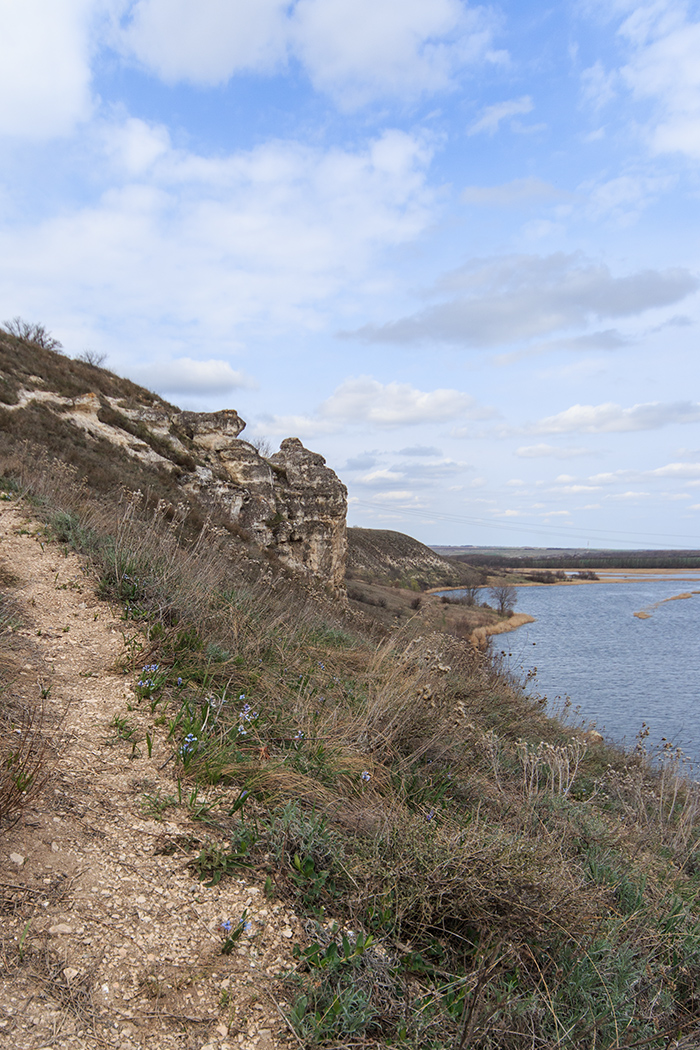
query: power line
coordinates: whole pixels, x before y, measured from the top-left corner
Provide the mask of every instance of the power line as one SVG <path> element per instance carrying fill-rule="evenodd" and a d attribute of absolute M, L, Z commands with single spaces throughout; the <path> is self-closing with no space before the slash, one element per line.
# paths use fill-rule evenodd
<path fill-rule="evenodd" d="M 660 533 L 639 533 L 628 530 L 600 530 L 592 528 L 582 529 L 563 529 L 538 523 L 524 521 L 512 524 L 502 521 L 457 515 L 434 511 L 424 511 L 413 508 L 401 508 L 400 513 L 425 519 L 426 516 L 444 521 L 476 527 L 494 528 L 510 532 L 529 532 L 538 535 L 549 535 L 553 533 L 570 537 L 597 537 L 600 542 L 607 537 L 638 537 L 642 540 L 648 538 L 647 542 L 657 543 L 661 540 L 666 542 L 667 549 L 688 549 L 687 545 L 682 547 L 678 543 L 668 542 L 672 539 L 679 540 L 683 539 L 690 540 L 696 547 L 698 542 L 697 535 L 693 537 Z M 385 504 L 355 498 L 353 504 L 387 512 L 390 508 Z M 652 535 L 658 538 L 651 541 Z"/>

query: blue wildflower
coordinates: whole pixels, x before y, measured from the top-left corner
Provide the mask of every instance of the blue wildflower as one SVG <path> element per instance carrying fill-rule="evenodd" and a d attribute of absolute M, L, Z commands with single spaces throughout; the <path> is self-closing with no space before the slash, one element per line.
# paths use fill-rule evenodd
<path fill-rule="evenodd" d="M 193 733 L 188 733 L 180 748 L 180 755 L 183 757 L 190 753 L 194 748 L 198 741 L 198 739 Z"/>
<path fill-rule="evenodd" d="M 364 782 L 368 782 L 371 778 L 371 774 L 368 770 L 363 770 L 360 776 L 362 781 Z"/>

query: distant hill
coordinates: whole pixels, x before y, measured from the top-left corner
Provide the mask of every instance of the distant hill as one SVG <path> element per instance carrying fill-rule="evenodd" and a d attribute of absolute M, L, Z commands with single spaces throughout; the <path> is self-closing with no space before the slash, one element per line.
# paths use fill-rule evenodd
<path fill-rule="evenodd" d="M 406 587 L 423 589 L 441 586 L 458 586 L 463 583 L 478 582 L 481 576 L 459 561 L 446 559 L 412 537 L 396 531 L 352 527 L 347 530 L 348 546 L 347 577 L 386 583 L 398 583 Z"/>

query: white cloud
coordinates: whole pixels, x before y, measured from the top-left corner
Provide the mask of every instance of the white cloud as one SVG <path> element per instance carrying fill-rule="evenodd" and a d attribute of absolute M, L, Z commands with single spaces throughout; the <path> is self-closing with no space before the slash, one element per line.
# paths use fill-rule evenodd
<path fill-rule="evenodd" d="M 128 118 L 121 124 L 104 126 L 102 130 L 105 151 L 118 169 L 128 176 L 142 176 L 152 168 L 158 160 L 167 157 L 171 150 L 170 134 L 164 126 L 152 125 L 137 118 Z"/>
<path fill-rule="evenodd" d="M 262 416 L 258 425 L 260 431 L 308 436 L 336 432 L 353 425 L 389 428 L 441 421 L 453 418 L 473 415 L 479 418 L 490 411 L 479 406 L 474 398 L 455 390 L 441 389 L 428 392 L 419 390 L 406 383 L 392 382 L 383 384 L 369 376 L 347 378 L 319 407 L 313 415 L 281 416 Z M 389 471 L 380 467 L 366 475 L 362 480 L 367 484 L 369 478 L 390 479 L 404 479 L 409 476 L 443 476 L 466 469 L 468 465 L 449 460 L 433 464 L 409 463 Z M 366 456 L 353 463 L 352 469 L 366 469 L 375 465 L 375 458 Z"/>
<path fill-rule="evenodd" d="M 600 109 L 615 98 L 618 77 L 616 72 L 606 72 L 601 62 L 597 61 L 591 66 L 584 70 L 581 75 L 582 85 L 582 92 L 584 100 L 596 109 Z"/>
<path fill-rule="evenodd" d="M 469 463 L 448 459 L 444 459 L 437 462 L 430 463 L 412 462 L 400 464 L 396 469 L 401 471 L 403 476 L 413 481 L 431 482 L 446 478 L 473 469 Z"/>
<path fill-rule="evenodd" d="M 700 421 L 700 403 L 686 402 L 664 403 L 656 402 L 636 405 L 630 408 L 624 408 L 612 402 L 599 405 L 576 405 L 556 415 L 544 418 L 528 429 L 534 433 L 548 434 L 577 432 L 586 433 L 617 433 L 658 429 L 668 425 L 680 423 L 692 423 Z"/>
<path fill-rule="evenodd" d="M 79 327 L 79 318 L 99 318 L 111 341 L 103 347 L 115 361 L 126 347 L 147 339 L 151 356 L 180 357 L 193 342 L 207 347 L 210 356 L 226 358 L 245 325 L 264 322 L 272 332 L 293 323 L 301 329 L 318 326 L 327 301 L 366 276 L 378 251 L 412 240 L 433 218 L 433 196 L 426 188 L 425 170 L 431 154 L 421 139 L 392 129 L 355 149 L 305 147 L 293 142 L 275 141 L 222 156 L 206 157 L 171 146 L 165 129 L 132 119 L 98 127 L 89 159 L 95 182 L 102 178 L 103 190 L 87 203 L 32 222 L 17 221 L 0 229 L 0 277 L 6 302 L 13 302 L 13 312 L 32 314 L 36 299 L 54 327 Z M 82 338 L 95 345 L 95 333 L 87 330 Z"/>
<path fill-rule="evenodd" d="M 634 220 L 642 210 L 652 204 L 660 195 L 673 187 L 676 181 L 675 176 L 641 176 L 623 175 L 599 184 L 578 187 L 582 191 L 587 189 L 589 193 L 588 213 L 594 219 L 608 217 L 627 224 Z"/>
<path fill-rule="evenodd" d="M 195 360 L 187 357 L 158 361 L 148 365 L 133 365 L 128 370 L 129 376 L 135 381 L 159 393 L 171 393 L 192 395 L 223 394 L 242 388 L 250 388 L 255 385 L 253 380 L 244 373 L 233 369 L 227 361 L 215 359 L 203 360 Z"/>
<path fill-rule="evenodd" d="M 383 469 L 378 469 L 356 479 L 356 483 L 368 486 L 383 485 L 396 482 L 401 483 L 405 481 L 404 475 L 400 472 Z"/>
<path fill-rule="evenodd" d="M 617 69 L 606 72 L 599 61 L 583 73 L 583 97 L 597 109 L 610 103 L 626 87 L 635 98 L 649 103 L 646 118 L 637 125 L 653 153 L 681 152 L 695 159 L 700 158 L 700 69 L 697 58 L 700 51 L 700 22 L 692 20 L 690 5 L 683 0 L 629 0 L 612 4 L 612 16 L 623 16 L 617 34 L 625 47 L 627 61 Z M 608 4 L 603 17 L 607 20 L 611 12 Z"/>
<path fill-rule="evenodd" d="M 124 49 L 131 52 L 143 65 L 167 82 L 186 80 L 199 84 L 212 85 L 226 82 L 235 72 L 248 70 L 269 71 L 286 58 L 288 29 L 287 0 L 163 0 L 138 0 L 131 9 L 121 42 Z"/>
<path fill-rule="evenodd" d="M 378 502 L 378 500 L 390 502 L 396 501 L 405 503 L 410 500 L 413 505 L 422 507 L 424 504 L 418 501 L 418 497 L 411 490 L 400 490 L 396 491 L 389 491 L 373 493 L 372 499 Z"/>
<path fill-rule="evenodd" d="M 467 134 L 471 136 L 481 132 L 485 132 L 492 135 L 497 131 L 502 121 L 516 115 L 526 114 L 532 111 L 534 106 L 530 96 L 523 97 L 506 101 L 485 107 L 479 119 L 469 127 Z"/>
<path fill-rule="evenodd" d="M 559 252 L 548 256 L 518 255 L 473 260 L 464 266 L 445 275 L 432 291 L 432 295 L 447 294 L 453 296 L 411 316 L 382 325 L 367 325 L 353 333 L 347 333 L 367 340 L 402 344 L 432 341 L 487 347 L 550 334 L 557 331 L 587 325 L 590 320 L 641 314 L 644 310 L 675 303 L 700 287 L 700 281 L 686 269 L 646 270 L 615 278 L 606 265 L 588 260 L 580 252 L 569 254 Z M 610 333 L 593 333 L 597 337 Z"/>
<path fill-rule="evenodd" d="M 443 454 L 440 449 L 433 446 L 411 446 L 399 450 L 400 455 L 415 457 L 439 457 Z"/>
<path fill-rule="evenodd" d="M 568 459 L 591 454 L 591 450 L 584 447 L 559 447 L 544 443 L 530 446 L 522 446 L 516 449 L 515 455 L 522 458 L 543 458 Z"/>
<path fill-rule="evenodd" d="M 89 117 L 92 109 L 90 86 L 91 21 L 101 5 L 94 0 L 0 0 L 0 39 L 2 43 L 2 58 L 0 62 L 0 134 L 33 139 L 50 138 L 70 134 L 77 123 Z"/>
<path fill-rule="evenodd" d="M 644 472 L 644 476 L 649 477 L 678 478 L 680 479 L 700 477 L 700 464 L 676 463 L 671 463 L 659 468 L 657 468 Z"/>
<path fill-rule="evenodd" d="M 439 422 L 460 417 L 482 418 L 490 411 L 478 405 L 473 397 L 453 389 L 439 389 L 428 392 L 420 391 L 407 383 L 391 382 L 385 385 L 368 376 L 346 379 L 320 407 L 320 417 L 341 423 L 370 424 L 381 427 L 390 427 L 430 422 Z"/>
<path fill-rule="evenodd" d="M 462 67 L 497 57 L 491 51 L 493 20 L 482 7 L 471 9 L 458 0 L 299 0 L 294 12 L 293 39 L 296 53 L 304 63 L 315 86 L 331 94 L 343 108 L 351 108 L 368 101 L 373 95 L 394 95 L 405 99 L 427 91 L 441 90 L 450 86 L 456 72 Z"/>
<path fill-rule="evenodd" d="M 651 150 L 656 153 L 681 152 L 696 159 L 700 157 L 700 65 L 697 58 L 700 53 L 700 23 L 688 20 L 685 4 L 643 4 L 622 24 L 621 33 L 630 43 L 632 50 L 631 60 L 621 71 L 622 78 L 638 98 L 650 99 L 656 104 L 647 129 Z"/>
<path fill-rule="evenodd" d="M 572 484 L 559 487 L 555 490 L 561 493 L 569 495 L 575 495 L 584 492 L 588 492 L 597 491 L 601 486 L 587 485 L 582 484 Z"/>
<path fill-rule="evenodd" d="M 651 496 L 649 492 L 630 490 L 623 493 L 615 494 L 609 494 L 604 497 L 607 500 L 636 500 L 642 498 L 647 498 Z"/>
<path fill-rule="evenodd" d="M 263 414 L 247 429 L 257 436 L 294 436 L 300 438 L 312 438 L 319 435 L 331 433 L 335 428 L 329 423 L 306 415 L 277 415 L 273 416 Z"/>
<path fill-rule="evenodd" d="M 462 191 L 461 198 L 464 203 L 472 205 L 484 205 L 500 207 L 520 207 L 533 203 L 551 202 L 570 196 L 549 183 L 533 177 L 528 177 L 514 180 L 505 184 L 494 186 L 468 186 Z"/>
<path fill-rule="evenodd" d="M 353 108 L 379 96 L 398 96 L 402 99 L 451 87 L 459 70 L 483 61 L 502 62 L 503 54 L 492 49 L 495 20 L 485 7 L 470 8 L 460 0 L 299 0 L 295 3 L 284 0 L 137 0 L 122 31 L 122 48 L 166 81 L 186 80 L 205 85 L 221 84 L 240 71 L 270 72 L 283 66 L 291 56 L 299 60 L 316 88 L 330 94 L 342 108 Z"/>

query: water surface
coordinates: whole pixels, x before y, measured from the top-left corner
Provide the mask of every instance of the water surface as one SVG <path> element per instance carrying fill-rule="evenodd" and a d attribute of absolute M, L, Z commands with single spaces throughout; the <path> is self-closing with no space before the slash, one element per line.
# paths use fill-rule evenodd
<path fill-rule="evenodd" d="M 592 721 L 606 737 L 632 744 L 644 721 L 649 727 L 652 741 L 672 740 L 700 765 L 700 594 L 693 594 L 689 599 L 668 601 L 651 608 L 662 599 L 700 589 L 700 578 L 694 573 L 684 573 L 675 578 L 648 579 L 619 583 L 601 583 L 561 586 L 519 587 L 516 611 L 533 615 L 537 621 L 494 639 L 494 645 L 510 654 L 509 665 L 520 676 L 536 666 L 538 675 L 528 690 L 546 696 L 552 708 L 568 696 L 586 721 Z M 632 614 L 648 607 L 649 619 L 639 619 Z"/>

